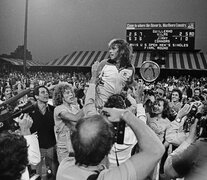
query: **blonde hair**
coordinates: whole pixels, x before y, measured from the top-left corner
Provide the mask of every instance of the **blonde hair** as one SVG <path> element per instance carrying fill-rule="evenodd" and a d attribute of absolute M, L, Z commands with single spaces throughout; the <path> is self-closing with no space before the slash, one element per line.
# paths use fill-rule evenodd
<path fill-rule="evenodd" d="M 63 93 L 64 93 L 66 89 L 70 89 L 73 93 L 74 91 L 72 85 L 66 82 L 62 82 L 58 84 L 55 86 L 55 88 L 53 92 L 53 102 L 54 106 L 57 106 L 62 104 L 63 102 Z"/>

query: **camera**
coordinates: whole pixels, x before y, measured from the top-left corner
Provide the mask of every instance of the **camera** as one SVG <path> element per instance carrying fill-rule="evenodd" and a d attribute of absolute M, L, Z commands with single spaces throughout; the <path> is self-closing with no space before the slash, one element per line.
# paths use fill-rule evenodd
<path fill-rule="evenodd" d="M 116 142 L 118 144 L 124 144 L 124 139 L 125 129 L 125 125 L 126 125 L 125 121 L 121 120 L 120 122 L 113 122 L 114 132 L 114 142 Z"/>
<path fill-rule="evenodd" d="M 184 123 L 183 128 L 183 129 L 185 132 L 189 132 L 190 130 L 191 125 L 194 123 L 195 119 L 195 118 L 199 118 L 200 117 L 196 116 L 196 114 L 198 110 L 197 106 L 195 105 L 194 104 L 191 108 L 191 109 L 188 114 L 187 117 L 187 118 Z"/>
<path fill-rule="evenodd" d="M 207 138 L 207 119 L 206 115 L 201 113 L 197 113 L 198 109 L 199 108 L 195 105 L 193 105 L 189 113 L 188 114 L 187 118 L 184 123 L 183 128 L 184 132 L 189 132 L 190 130 L 191 125 L 194 124 L 196 118 L 197 119 L 198 119 L 197 127 L 196 128 L 197 135 L 198 137 L 202 137 Z"/>
<path fill-rule="evenodd" d="M 116 142 L 118 144 L 123 144 L 124 142 L 125 127 L 126 125 L 125 121 L 121 120 L 120 122 L 112 122 L 113 126 L 114 134 L 114 142 Z M 109 114 L 107 112 L 103 111 L 100 113 L 104 116 L 109 117 Z"/>
<path fill-rule="evenodd" d="M 33 103 L 29 101 L 30 102 L 28 102 L 24 105 L 20 107 L 18 107 L 18 109 L 14 111 L 10 110 L 9 111 L 5 113 L 0 115 L 0 132 L 7 130 L 15 131 L 15 130 L 19 129 L 18 121 L 17 123 L 14 119 L 15 118 L 19 116 L 23 113 L 29 113 L 33 111 L 34 109 L 34 105 Z"/>

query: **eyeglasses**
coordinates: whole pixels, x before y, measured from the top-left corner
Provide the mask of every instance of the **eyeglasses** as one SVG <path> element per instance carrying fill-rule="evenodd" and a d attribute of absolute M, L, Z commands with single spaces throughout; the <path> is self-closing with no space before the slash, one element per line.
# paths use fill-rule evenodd
<path fill-rule="evenodd" d="M 157 95 L 161 96 L 165 95 L 164 94 L 160 92 L 156 92 Z"/>

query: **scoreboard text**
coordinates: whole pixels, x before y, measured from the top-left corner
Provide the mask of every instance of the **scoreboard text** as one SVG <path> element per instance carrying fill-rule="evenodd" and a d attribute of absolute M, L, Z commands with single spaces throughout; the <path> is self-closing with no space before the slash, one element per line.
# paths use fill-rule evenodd
<path fill-rule="evenodd" d="M 179 51 L 185 51 L 194 50 L 195 40 L 195 23 L 191 22 L 187 23 L 127 23 L 126 32 L 126 41 L 132 45 L 134 50 L 158 50 Z"/>

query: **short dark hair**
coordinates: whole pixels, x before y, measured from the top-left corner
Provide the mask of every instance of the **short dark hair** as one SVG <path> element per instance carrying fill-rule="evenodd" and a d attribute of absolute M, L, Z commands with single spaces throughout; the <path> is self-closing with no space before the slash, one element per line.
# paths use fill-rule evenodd
<path fill-rule="evenodd" d="M 115 108 L 113 107 L 117 108 L 124 109 L 126 108 L 125 100 L 123 96 L 124 95 L 118 94 L 113 94 L 115 95 L 111 95 L 108 99 L 107 101 L 104 105 L 104 107 L 111 108 Z"/>
<path fill-rule="evenodd" d="M 180 89 L 176 88 L 174 88 L 171 93 L 170 98 L 171 101 L 172 95 L 173 92 L 177 92 L 179 95 L 179 102 L 181 102 L 182 98 L 182 93 Z"/>
<path fill-rule="evenodd" d="M 93 116 L 85 118 L 80 119 L 76 125 L 76 129 L 74 131 L 71 135 L 71 139 L 75 155 L 76 164 L 79 165 L 94 166 L 99 164 L 109 152 L 112 146 L 113 142 L 113 128 L 112 124 L 107 121 L 103 116 L 99 115 L 93 115 Z"/>
<path fill-rule="evenodd" d="M 34 89 L 33 94 L 34 99 L 37 100 L 35 96 L 38 96 L 39 94 L 39 89 L 41 88 L 45 88 L 47 90 L 48 94 L 50 94 L 48 88 L 47 87 L 43 85 L 44 86 L 39 86 Z"/>
<path fill-rule="evenodd" d="M 21 178 L 21 175 L 22 173 L 25 169 L 28 164 L 28 154 L 27 149 L 28 151 L 26 139 L 22 136 L 16 134 L 12 134 L 8 132 L 1 132 L 0 135 L 0 179 L 11 180 L 16 180 Z"/>

